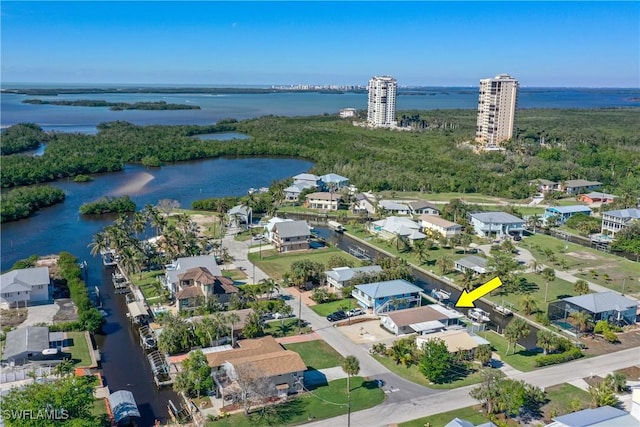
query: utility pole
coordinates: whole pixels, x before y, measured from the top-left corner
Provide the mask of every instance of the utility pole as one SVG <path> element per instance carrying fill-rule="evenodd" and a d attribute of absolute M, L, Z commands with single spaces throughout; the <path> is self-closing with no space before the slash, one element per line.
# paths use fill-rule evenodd
<path fill-rule="evenodd" d="M 350 426 L 351 405 L 350 407 L 351 400 L 350 398 L 351 394 L 349 389 L 348 394 L 348 400 L 347 404 L 348 408 L 348 414 L 347 423 L 348 421 L 347 427 L 351 427 Z"/>
<path fill-rule="evenodd" d="M 301 333 L 301 316 L 302 298 L 302 293 L 300 290 L 299 297 L 299 304 L 298 323 L 298 335 L 302 334 Z"/>

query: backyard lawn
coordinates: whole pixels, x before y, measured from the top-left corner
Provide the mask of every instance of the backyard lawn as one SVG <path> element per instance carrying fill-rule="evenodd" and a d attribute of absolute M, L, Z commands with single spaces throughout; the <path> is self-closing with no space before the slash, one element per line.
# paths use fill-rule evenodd
<path fill-rule="evenodd" d="M 73 339 L 73 346 L 69 347 L 69 351 L 71 354 L 71 358 L 76 368 L 77 367 L 88 367 L 92 365 L 92 360 L 90 354 L 89 346 L 85 336 L 85 332 L 66 332 L 68 338 Z"/>
<path fill-rule="evenodd" d="M 588 408 L 591 402 L 590 395 L 586 391 L 567 383 L 546 387 L 547 403 L 541 407 L 541 411 L 544 415 L 545 420 L 551 423 L 551 418 L 573 412 L 583 409 Z"/>
<path fill-rule="evenodd" d="M 330 314 L 336 311 L 341 310 L 347 311 L 352 308 L 358 307 L 357 301 L 353 298 L 344 298 L 346 299 L 337 300 L 325 303 L 309 306 L 315 313 L 323 317 L 325 317 Z"/>
<path fill-rule="evenodd" d="M 298 335 L 299 328 L 298 327 L 298 318 L 289 318 L 287 319 L 275 320 L 267 322 L 264 331 L 266 335 L 270 335 L 276 338 L 290 336 Z M 305 321 L 302 321 L 303 325 L 301 331 L 303 334 L 311 331 L 311 327 L 307 326 Z"/>
<path fill-rule="evenodd" d="M 137 273 L 130 275 L 130 279 L 134 285 L 138 286 L 149 304 L 155 304 L 164 302 L 163 292 L 164 288 L 158 279 L 158 276 L 162 276 L 164 272 L 157 270 L 146 271 L 139 274 Z"/>
<path fill-rule="evenodd" d="M 344 358 L 332 347 L 323 340 L 315 340 L 301 343 L 284 344 L 284 346 L 287 350 L 291 350 L 298 353 L 308 368 L 309 369 L 322 369 L 340 366 Z"/>
<path fill-rule="evenodd" d="M 472 406 L 429 416 L 413 420 L 398 425 L 402 427 L 423 427 L 428 425 L 435 427 L 443 426 L 447 424 L 457 417 L 465 420 L 475 425 L 486 423 L 490 421 L 480 410 L 480 407 Z"/>
<path fill-rule="evenodd" d="M 534 357 L 542 352 L 529 351 L 518 344 L 516 347 L 521 349 L 514 354 L 512 348 L 509 349 L 509 355 L 505 355 L 508 343 L 504 337 L 492 331 L 477 333 L 481 336 L 489 341 L 494 349 L 500 356 L 502 361 L 503 361 L 514 368 L 524 372 L 536 369 Z"/>
<path fill-rule="evenodd" d="M 269 276 L 276 280 L 281 280 L 283 273 L 287 272 L 295 261 L 308 260 L 325 264 L 333 256 L 339 256 L 359 266 L 359 260 L 351 255 L 345 253 L 338 248 L 331 247 L 329 248 L 314 249 L 306 251 L 298 251 L 291 253 L 282 253 L 273 255 L 264 252 L 261 260 L 259 254 L 254 252 L 249 254 L 249 260 L 254 263 Z"/>
<path fill-rule="evenodd" d="M 328 384 L 278 406 L 272 407 L 270 411 L 263 412 L 258 409 L 247 417 L 242 414 L 235 414 L 217 421 L 206 423 L 210 427 L 247 427 L 296 425 L 306 423 L 313 420 L 320 420 L 346 414 L 348 409 L 347 400 L 346 379 L 340 379 L 329 382 Z M 369 381 L 361 377 L 351 377 L 351 411 L 354 412 L 376 406 L 384 401 L 384 393 L 377 385 L 376 381 Z"/>

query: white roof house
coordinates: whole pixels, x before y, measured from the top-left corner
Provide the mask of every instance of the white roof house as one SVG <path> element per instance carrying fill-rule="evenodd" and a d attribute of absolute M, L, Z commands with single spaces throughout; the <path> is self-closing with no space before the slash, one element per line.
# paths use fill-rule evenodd
<path fill-rule="evenodd" d="M 371 223 L 369 229 L 373 234 L 378 234 L 382 237 L 390 239 L 395 235 L 400 235 L 406 237 L 412 241 L 426 238 L 427 236 L 419 231 L 420 227 L 417 223 L 409 218 L 393 216 Z"/>
<path fill-rule="evenodd" d="M 553 422 L 545 426 L 547 427 L 625 427 L 640 426 L 640 420 L 631 415 L 625 411 L 609 406 L 604 406 L 596 408 L 582 410 L 553 418 Z"/>
<path fill-rule="evenodd" d="M 7 308 L 27 305 L 36 302 L 42 302 L 49 301 L 49 287 L 50 281 L 49 268 L 45 266 L 43 267 L 38 267 L 12 270 L 0 276 L 0 307 Z"/>
<path fill-rule="evenodd" d="M 382 272 L 382 267 L 375 265 L 370 266 L 356 267 L 355 268 L 349 267 L 337 267 L 325 272 L 328 284 L 337 288 L 341 288 L 348 285 L 349 281 L 358 275 L 365 275 L 374 274 Z"/>
<path fill-rule="evenodd" d="M 378 203 L 381 208 L 385 209 L 388 213 L 398 215 L 408 215 L 412 212 L 408 204 L 401 203 L 393 200 L 380 200 Z"/>
<path fill-rule="evenodd" d="M 525 220 L 505 212 L 478 212 L 476 213 L 470 213 L 469 216 L 470 221 L 477 235 L 483 237 L 494 236 L 499 237 L 509 235 L 521 235 L 524 230 Z"/>

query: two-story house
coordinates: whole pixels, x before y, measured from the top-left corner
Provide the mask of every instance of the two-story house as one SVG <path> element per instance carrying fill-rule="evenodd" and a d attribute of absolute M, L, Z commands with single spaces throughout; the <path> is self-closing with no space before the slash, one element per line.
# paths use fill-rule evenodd
<path fill-rule="evenodd" d="M 0 308 L 10 308 L 25 307 L 33 304 L 50 302 L 50 282 L 49 267 L 38 267 L 13 270 L 3 274 L 0 277 Z"/>
<path fill-rule="evenodd" d="M 602 182 L 583 180 L 585 179 L 579 179 L 575 180 L 568 180 L 561 182 L 559 186 L 561 191 L 565 192 L 566 194 L 570 194 L 574 195 L 600 189 L 602 185 Z"/>
<path fill-rule="evenodd" d="M 332 192 L 316 192 L 305 195 L 305 207 L 309 208 L 329 211 L 333 211 L 338 210 L 342 200 L 342 196 L 340 194 Z"/>
<path fill-rule="evenodd" d="M 423 231 L 432 235 L 436 234 L 448 238 L 453 237 L 462 233 L 462 226 L 453 222 L 444 219 L 438 216 L 430 215 L 421 215 L 419 218 Z"/>
<path fill-rule="evenodd" d="M 379 208 L 384 209 L 384 212 L 391 215 L 408 215 L 412 212 L 410 208 L 407 204 L 391 200 L 381 200 L 378 202 Z"/>
<path fill-rule="evenodd" d="M 222 276 L 222 273 L 214 257 L 210 255 L 200 255 L 202 256 L 182 257 L 177 259 L 172 263 L 165 266 L 165 275 L 161 279 L 169 291 L 172 297 L 175 297 L 177 292 L 180 290 L 180 276 L 182 275 L 191 269 L 201 267 L 205 269 L 213 276 Z"/>
<path fill-rule="evenodd" d="M 271 242 L 279 252 L 286 252 L 296 250 L 309 249 L 310 232 L 310 228 L 305 220 L 299 220 L 295 221 L 290 221 L 278 222 L 273 225 Z"/>
<path fill-rule="evenodd" d="M 326 191 L 335 191 L 349 186 L 349 179 L 334 173 L 328 173 L 330 174 L 323 175 L 319 177 L 320 184 L 320 188 Z"/>
<path fill-rule="evenodd" d="M 481 237 L 487 237 L 491 238 L 495 237 L 516 236 L 521 236 L 524 230 L 525 220 L 505 212 L 479 212 L 469 214 L 469 220 L 474 229 L 476 234 Z"/>
<path fill-rule="evenodd" d="M 626 209 L 607 211 L 602 214 L 602 228 L 601 233 L 613 236 L 618 232 L 629 226 L 632 222 L 640 220 L 640 209 L 631 208 L 633 209 Z"/>
<path fill-rule="evenodd" d="M 351 295 L 356 299 L 359 305 L 366 310 L 370 310 L 373 314 L 412 307 L 420 304 L 421 300 L 420 293 L 422 289 L 403 279 L 397 279 L 388 281 L 378 282 L 361 285 L 356 285 Z"/>
<path fill-rule="evenodd" d="M 547 223 L 551 221 L 555 221 L 557 226 L 565 223 L 569 218 L 577 214 L 582 214 L 590 216 L 592 212 L 590 208 L 582 205 L 573 205 L 569 206 L 554 206 L 546 208 L 543 216 L 543 220 Z"/>
<path fill-rule="evenodd" d="M 306 173 L 302 173 L 293 177 L 293 185 L 306 185 L 310 186 L 304 188 L 310 188 L 310 187 L 317 188 L 321 184 L 320 179 L 317 175 Z"/>
<path fill-rule="evenodd" d="M 429 202 L 423 201 L 414 201 L 406 204 L 409 206 L 412 215 L 425 215 L 423 214 L 430 215 L 439 216 L 441 212 L 440 208 L 436 205 Z"/>
<path fill-rule="evenodd" d="M 192 310 L 214 298 L 220 303 L 224 305 L 228 304 L 231 295 L 239 293 L 239 289 L 234 284 L 232 279 L 220 275 L 216 276 L 210 273 L 208 269 L 204 267 L 194 267 L 181 274 L 178 274 L 178 291 L 176 297 L 178 311 L 188 310 Z"/>

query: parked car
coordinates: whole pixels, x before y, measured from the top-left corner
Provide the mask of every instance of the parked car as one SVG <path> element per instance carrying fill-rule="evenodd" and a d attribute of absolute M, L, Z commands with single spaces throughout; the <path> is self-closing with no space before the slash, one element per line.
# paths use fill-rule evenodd
<path fill-rule="evenodd" d="M 327 320 L 331 322 L 333 322 L 346 319 L 348 317 L 346 313 L 344 311 L 340 310 L 339 310 L 327 316 Z"/>
<path fill-rule="evenodd" d="M 363 309 L 359 308 L 356 308 L 349 310 L 347 313 L 348 316 L 351 317 L 357 316 L 365 314 L 365 312 Z"/>
<path fill-rule="evenodd" d="M 274 319 L 282 319 L 292 317 L 294 317 L 294 314 L 292 313 L 287 314 L 285 313 L 276 312 L 273 316 Z"/>

